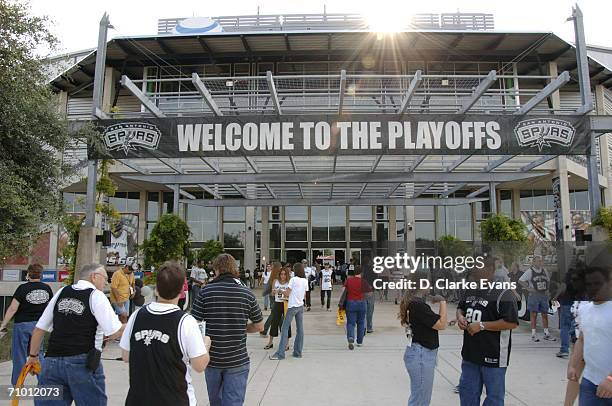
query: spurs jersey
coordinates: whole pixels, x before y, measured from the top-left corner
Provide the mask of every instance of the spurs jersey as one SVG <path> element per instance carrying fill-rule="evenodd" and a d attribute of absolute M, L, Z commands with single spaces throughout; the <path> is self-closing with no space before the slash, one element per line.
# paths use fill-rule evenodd
<path fill-rule="evenodd" d="M 509 322 L 518 324 L 518 313 L 516 299 L 511 290 L 474 290 L 468 291 L 457 307 L 462 310 L 468 322 L 481 322 L 494 321 L 502 319 Z M 511 329 L 502 331 L 482 331 L 472 336 L 465 330 L 464 334 L 462 356 L 465 361 L 488 367 L 508 367 L 511 345 Z"/>

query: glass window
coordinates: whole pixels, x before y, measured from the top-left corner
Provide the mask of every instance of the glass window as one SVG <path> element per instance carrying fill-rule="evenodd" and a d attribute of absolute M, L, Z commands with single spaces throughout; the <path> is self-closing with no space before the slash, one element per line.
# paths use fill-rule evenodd
<path fill-rule="evenodd" d="M 224 207 L 224 212 L 223 221 L 245 221 L 245 208 L 243 207 Z"/>
<path fill-rule="evenodd" d="M 187 204 L 187 213 L 186 220 L 191 230 L 193 241 L 199 241 L 218 240 L 218 209 L 215 207 L 206 207 Z"/>
<path fill-rule="evenodd" d="M 272 248 L 281 248 L 281 224 L 277 223 L 269 223 L 269 247 Z"/>
<path fill-rule="evenodd" d="M 570 194 L 570 208 L 573 210 L 590 210 L 590 204 L 588 195 L 588 191 L 571 191 Z"/>
<path fill-rule="evenodd" d="M 245 223 L 224 223 L 223 229 L 224 235 L 224 248 L 244 248 L 245 234 Z"/>
<path fill-rule="evenodd" d="M 500 193 L 500 207 L 501 213 L 502 213 L 510 217 L 512 217 L 512 191 L 510 190 L 501 190 Z"/>
<path fill-rule="evenodd" d="M 388 220 L 388 210 L 387 206 L 386 206 L 378 205 L 380 206 L 375 206 L 376 218 L 376 220 Z"/>
<path fill-rule="evenodd" d="M 416 206 L 414 207 L 415 211 L 415 219 L 418 220 L 431 220 L 431 221 L 435 220 L 434 210 L 434 206 Z"/>
<path fill-rule="evenodd" d="M 313 206 L 311 209 L 311 214 L 312 218 L 311 222 L 312 232 L 312 241 L 328 241 L 328 208 L 321 206 Z"/>
<path fill-rule="evenodd" d="M 416 240 L 424 240 L 435 241 L 435 222 L 424 222 L 420 221 L 415 223 L 415 234 Z"/>
<path fill-rule="evenodd" d="M 174 200 L 173 199 L 173 192 L 163 192 L 163 202 L 162 213 L 164 214 L 169 213 L 173 213 L 174 212 L 173 207 Z"/>
<path fill-rule="evenodd" d="M 372 220 L 372 210 L 371 206 L 353 206 L 349 208 L 350 212 L 350 220 Z"/>
<path fill-rule="evenodd" d="M 146 217 L 147 221 L 157 221 L 159 218 L 159 192 L 149 192 L 147 198 L 147 204 Z"/>
<path fill-rule="evenodd" d="M 350 222 L 350 241 L 372 241 L 372 224 L 368 222 Z"/>
<path fill-rule="evenodd" d="M 286 237 L 286 241 L 290 241 L 307 242 L 307 223 L 286 223 L 285 226 Z"/>
<path fill-rule="evenodd" d="M 328 208 L 329 210 L 329 241 L 345 241 L 346 239 L 345 233 L 346 225 L 346 206 L 332 206 Z"/>
<path fill-rule="evenodd" d="M 139 200 L 140 196 L 139 192 L 116 192 L 114 196 L 109 198 L 109 203 L 113 205 L 118 211 L 123 213 L 127 212 L 138 213 L 139 211 Z"/>
<path fill-rule="evenodd" d="M 269 213 L 269 221 L 280 221 L 281 219 L 281 213 L 280 206 L 273 206 L 269 208 L 270 212 Z"/>
<path fill-rule="evenodd" d="M 388 237 L 389 231 L 388 226 L 388 222 L 380 222 L 376 224 L 376 240 L 379 242 L 384 242 L 388 241 Z"/>
<path fill-rule="evenodd" d="M 286 206 L 285 209 L 285 221 L 307 221 L 308 217 L 307 212 L 307 207 L 303 206 Z"/>

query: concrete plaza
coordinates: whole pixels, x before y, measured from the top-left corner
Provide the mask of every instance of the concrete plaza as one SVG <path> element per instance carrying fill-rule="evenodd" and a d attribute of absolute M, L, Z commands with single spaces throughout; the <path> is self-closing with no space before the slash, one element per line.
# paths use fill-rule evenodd
<path fill-rule="evenodd" d="M 403 356 L 406 338 L 396 316 L 399 307 L 391 301 L 376 303 L 373 334 L 366 336 L 363 347 L 348 351 L 344 327 L 336 325 L 336 311 L 328 312 L 321 308 L 317 289 L 313 294 L 313 311 L 305 313 L 305 337 L 304 356 L 301 360 L 289 357 L 281 362 L 268 360 L 269 351 L 262 349 L 268 341 L 257 334 L 249 335 L 247 343 L 251 358 L 251 367 L 245 405 L 279 406 L 292 405 L 369 405 L 406 405 L 409 394 L 409 379 L 404 367 Z M 559 342 L 532 343 L 528 324 L 521 321 L 521 326 L 513 332 L 513 347 L 506 382 L 506 406 L 529 405 L 543 406 L 562 404 L 566 384 L 565 373 L 567 361 L 555 357 Z M 441 333 L 441 341 L 434 385 L 432 405 L 459 405 L 459 396 L 452 392 L 460 377 L 462 332 L 455 327 L 450 327 Z M 121 356 L 117 343 L 110 343 L 103 354 L 109 405 L 123 405 L 128 389 L 128 366 L 115 358 Z M 208 405 L 204 374 L 194 374 L 193 381 L 199 405 Z M 0 364 L 0 382 L 10 382 L 11 362 Z M 340 289 L 335 288 L 332 304 L 336 304 Z M 449 320 L 454 318 L 454 306 L 449 306 Z M 550 326 L 556 326 L 556 318 L 552 318 Z M 256 290 L 261 303 L 261 290 Z"/>

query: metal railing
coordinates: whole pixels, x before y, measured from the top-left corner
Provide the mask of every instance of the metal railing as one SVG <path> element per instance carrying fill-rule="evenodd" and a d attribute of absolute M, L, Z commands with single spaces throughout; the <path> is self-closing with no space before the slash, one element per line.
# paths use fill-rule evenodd
<path fill-rule="evenodd" d="M 344 95 L 340 94 L 341 74 L 324 75 L 279 75 L 273 77 L 280 106 L 284 114 L 309 114 L 338 112 L 341 97 L 344 112 L 361 113 L 397 113 L 414 75 L 346 74 Z M 247 76 L 243 77 L 201 77 L 201 80 L 224 115 L 241 114 L 266 114 L 274 112 L 271 90 L 265 76 Z M 471 98 L 475 89 L 487 75 L 422 75 L 422 79 L 406 111 L 416 113 L 453 113 L 458 111 L 465 101 Z M 210 109 L 192 82 L 192 77 L 185 75 L 167 78 L 150 78 L 132 81 L 140 88 L 146 89 L 145 94 L 160 110 L 169 115 L 210 114 Z M 497 75 L 495 81 L 469 110 L 473 113 L 511 114 L 521 107 L 516 101 L 526 102 L 541 90 L 550 76 L 525 76 Z M 551 109 L 544 100 L 531 112 L 540 113 L 568 114 L 574 111 L 570 106 L 563 106 L 559 109 Z M 124 116 L 148 114 L 142 111 L 119 111 L 110 115 Z M 518 90 L 511 84 L 517 79 L 521 84 L 529 83 L 529 87 L 523 86 Z"/>

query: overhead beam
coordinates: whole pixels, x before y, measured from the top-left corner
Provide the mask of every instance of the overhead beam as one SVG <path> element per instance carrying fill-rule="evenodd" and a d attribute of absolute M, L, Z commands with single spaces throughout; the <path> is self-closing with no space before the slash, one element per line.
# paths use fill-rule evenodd
<path fill-rule="evenodd" d="M 548 155 L 540 158 L 520 168 L 521 172 L 526 172 L 531 170 L 557 157 L 554 155 Z"/>
<path fill-rule="evenodd" d="M 217 104 L 212 97 L 212 96 L 196 72 L 192 72 L 192 82 L 201 96 L 202 96 L 205 102 L 211 111 L 217 116 L 223 116 L 223 114 L 219 108 Z"/>
<path fill-rule="evenodd" d="M 467 185 L 466 183 L 460 183 L 449 189 L 440 195 L 440 197 L 447 197 L 461 189 Z"/>
<path fill-rule="evenodd" d="M 299 172 L 295 174 L 279 173 L 262 173 L 258 174 L 244 173 L 198 174 L 156 175 L 146 175 L 128 174 L 122 175 L 123 178 L 165 184 L 241 184 L 256 183 L 260 184 L 271 183 L 355 183 L 359 184 L 368 183 L 398 183 L 413 182 L 417 183 L 434 182 L 447 182 L 451 183 L 464 182 L 476 183 L 495 182 L 504 182 L 522 180 L 540 176 L 541 174 L 498 172 L 487 173 L 483 172 L 453 172 L 449 173 L 439 172 L 416 172 L 410 173 L 404 172 L 366 173 L 338 173 L 334 174 L 314 173 L 303 173 Z"/>
<path fill-rule="evenodd" d="M 357 198 L 360 199 L 364 192 L 367 187 L 368 184 L 366 183 L 364 183 L 361 188 L 359 192 Z"/>
<path fill-rule="evenodd" d="M 287 51 L 291 51 L 291 47 L 288 35 L 286 33 L 285 36 L 284 34 L 285 44 Z"/>
<path fill-rule="evenodd" d="M 277 199 L 212 199 L 182 200 L 183 203 L 208 207 L 235 207 L 286 206 L 369 206 L 377 205 L 396 206 L 448 206 L 461 205 L 479 202 L 488 200 L 485 198 L 450 198 L 446 199 L 426 198 L 396 198 L 386 199 L 382 198 L 376 199 L 365 198 L 359 199 L 327 199 L 297 198 L 289 199 L 285 198 Z"/>
<path fill-rule="evenodd" d="M 231 184 L 231 185 L 238 193 L 242 195 L 244 199 L 248 199 L 248 195 L 241 189 L 239 185 L 235 184 Z"/>
<path fill-rule="evenodd" d="M 294 158 L 291 155 L 289 156 L 290 162 L 292 166 L 293 173 L 297 173 L 297 169 Z"/>
<path fill-rule="evenodd" d="M 403 183 L 397 183 L 385 194 L 385 198 L 389 198 L 402 184 Z"/>
<path fill-rule="evenodd" d="M 485 185 L 479 189 L 467 195 L 467 198 L 474 198 L 488 190 L 489 190 L 489 185 Z"/>
<path fill-rule="evenodd" d="M 265 184 L 265 186 L 267 190 L 273 199 L 276 199 L 277 197 L 275 193 L 269 184 Z"/>
<path fill-rule="evenodd" d="M 301 184 L 297 183 L 299 184 L 297 184 L 300 195 L 303 200 L 304 196 L 303 190 Z"/>
<path fill-rule="evenodd" d="M 119 161 L 122 164 L 131 169 L 143 174 L 150 174 L 149 170 L 144 168 L 128 159 Z"/>
<path fill-rule="evenodd" d="M 570 80 L 570 75 L 568 71 L 563 71 L 558 77 L 553 80 L 543 89 L 530 99 L 513 114 L 517 115 L 521 115 L 525 114 L 535 108 L 538 104 L 546 99 Z"/>
<path fill-rule="evenodd" d="M 426 159 L 427 155 L 418 155 L 411 167 L 409 168 L 408 172 L 412 172 Z"/>
<path fill-rule="evenodd" d="M 172 170 L 176 172 L 178 174 L 183 174 L 183 171 L 179 168 L 167 160 L 169 160 L 169 158 L 158 158 L 160 157 L 156 158 L 162 163 Z M 165 182 L 173 185 L 177 183 L 174 182 Z"/>
<path fill-rule="evenodd" d="M 266 73 L 266 77 L 268 86 L 271 96 L 273 104 L 275 110 L 278 115 L 282 115 L 282 113 L 278 96 L 272 73 L 271 71 L 267 71 Z"/>
<path fill-rule="evenodd" d="M 222 196 L 212 188 L 210 186 L 201 184 L 198 184 L 199 187 L 210 194 L 216 199 L 222 199 Z"/>
<path fill-rule="evenodd" d="M 464 38 L 464 34 L 460 34 L 447 46 L 451 49 L 452 49 L 456 48 L 463 39 Z"/>
<path fill-rule="evenodd" d="M 129 90 L 144 106 L 148 111 L 152 113 L 155 117 L 160 118 L 165 118 L 166 116 L 134 83 L 125 75 L 121 75 L 121 85 Z"/>
<path fill-rule="evenodd" d="M 378 155 L 376 159 L 374 164 L 373 165 L 370 170 L 371 173 L 374 173 L 379 164 L 383 157 L 383 155 Z"/>
<path fill-rule="evenodd" d="M 407 91 L 402 101 L 400 108 L 398 112 L 400 114 L 405 114 L 410 104 L 410 102 L 414 95 L 419 85 L 422 80 L 422 71 L 418 69 L 412 79 Z"/>
<path fill-rule="evenodd" d="M 221 169 L 216 165 L 211 162 L 206 158 L 205 157 L 201 157 L 201 160 L 208 166 L 217 174 L 219 174 L 221 173 Z"/>
<path fill-rule="evenodd" d="M 490 42 L 485 48 L 485 50 L 489 51 L 493 51 L 496 50 L 507 37 L 507 34 L 502 34 L 498 36 L 498 38 Z"/>
<path fill-rule="evenodd" d="M 244 35 L 242 35 L 240 36 L 244 49 L 245 47 L 245 51 L 250 54 L 252 51 L 247 39 Z"/>
<path fill-rule="evenodd" d="M 464 114 L 471 109 L 485 92 L 495 83 L 497 79 L 497 75 L 495 70 L 491 70 L 483 80 L 479 84 L 473 92 L 470 98 L 463 103 L 457 114 Z"/>
<path fill-rule="evenodd" d="M 339 93 L 338 110 L 338 114 L 342 114 L 342 111 L 344 102 L 344 98 L 346 90 L 346 70 L 342 69 L 340 73 Z"/>
<path fill-rule="evenodd" d="M 414 193 L 412 197 L 415 198 L 419 197 L 422 194 L 428 190 L 434 183 L 432 182 L 430 182 Z"/>
<path fill-rule="evenodd" d="M 446 172 L 451 172 L 470 158 L 473 155 L 461 155 L 459 158 L 446 168 Z"/>
<path fill-rule="evenodd" d="M 193 195 L 184 190 L 179 188 L 178 191 L 180 195 L 184 196 L 190 200 L 196 200 L 197 198 Z M 167 185 L 165 186 L 171 189 L 174 189 L 174 186 L 172 185 Z"/>
<path fill-rule="evenodd" d="M 486 168 L 483 169 L 483 172 L 489 172 L 493 170 L 502 165 L 517 155 L 505 155 L 488 164 Z"/>

